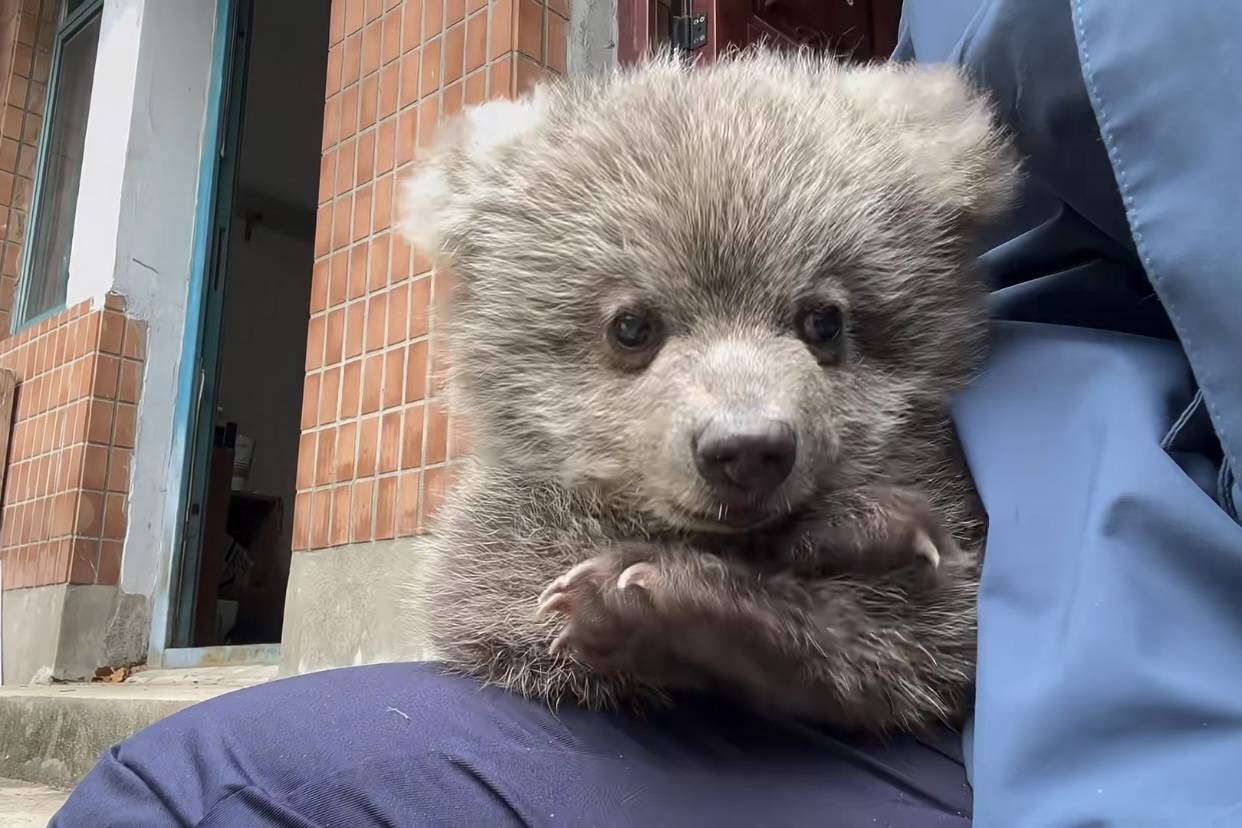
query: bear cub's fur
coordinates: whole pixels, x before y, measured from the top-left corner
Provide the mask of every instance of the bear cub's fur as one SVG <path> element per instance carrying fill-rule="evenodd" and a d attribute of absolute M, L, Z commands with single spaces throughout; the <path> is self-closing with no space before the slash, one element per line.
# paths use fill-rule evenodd
<path fill-rule="evenodd" d="M 969 702 L 975 659 L 975 604 L 983 534 L 982 514 L 949 422 L 949 402 L 971 377 L 986 343 L 985 285 L 972 266 L 972 241 L 981 226 L 1007 209 L 1018 179 L 1015 155 L 983 97 L 950 68 L 848 67 L 820 58 L 755 50 L 693 71 L 667 57 L 635 69 L 540 88 L 525 100 L 484 103 L 455 120 L 402 190 L 403 231 L 454 278 L 448 356 L 454 407 L 468 425 L 472 448 L 420 553 L 413 607 L 435 655 L 460 670 L 532 697 L 597 706 L 642 706 L 688 690 L 722 692 L 839 727 L 881 731 L 957 721 Z"/>

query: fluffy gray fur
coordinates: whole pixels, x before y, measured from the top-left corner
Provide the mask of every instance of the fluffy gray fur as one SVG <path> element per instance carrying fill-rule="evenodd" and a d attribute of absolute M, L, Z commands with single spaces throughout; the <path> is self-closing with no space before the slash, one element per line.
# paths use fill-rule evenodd
<path fill-rule="evenodd" d="M 984 522 L 948 418 L 948 405 L 976 368 L 985 344 L 984 284 L 970 265 L 976 229 L 1008 207 L 1018 180 L 1015 156 L 984 99 L 950 68 L 845 67 L 820 58 L 753 51 L 692 72 L 670 58 L 633 70 L 541 88 L 527 100 L 483 105 L 454 122 L 402 192 L 403 229 L 456 278 L 448 336 L 454 406 L 468 421 L 473 447 L 425 545 L 415 592 L 418 626 L 431 636 L 433 653 L 461 671 L 549 702 L 641 706 L 684 690 L 721 691 L 844 728 L 907 729 L 959 718 L 969 700 L 974 670 L 977 586 Z M 777 490 L 742 509 L 721 500 L 696 470 L 691 446 L 704 418 L 744 409 L 792 423 L 798 439 L 794 470 Z M 843 310 L 847 329 L 831 355 L 818 354 L 796 335 L 800 310 L 828 304 Z M 659 347 L 641 356 L 619 353 L 606 332 L 616 313 L 636 308 L 659 323 Z"/>

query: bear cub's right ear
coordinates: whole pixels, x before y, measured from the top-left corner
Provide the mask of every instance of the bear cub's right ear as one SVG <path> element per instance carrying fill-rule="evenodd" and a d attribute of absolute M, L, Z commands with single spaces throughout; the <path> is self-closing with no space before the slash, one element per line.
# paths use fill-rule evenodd
<path fill-rule="evenodd" d="M 471 224 L 467 200 L 470 182 L 502 159 L 504 149 L 513 145 L 537 129 L 544 119 L 545 100 L 538 90 L 533 95 L 516 101 L 498 100 L 470 107 L 442 126 L 436 143 L 416 167 L 414 173 L 399 185 L 398 210 L 399 228 L 407 241 L 434 259 L 451 255 L 452 241 Z"/>

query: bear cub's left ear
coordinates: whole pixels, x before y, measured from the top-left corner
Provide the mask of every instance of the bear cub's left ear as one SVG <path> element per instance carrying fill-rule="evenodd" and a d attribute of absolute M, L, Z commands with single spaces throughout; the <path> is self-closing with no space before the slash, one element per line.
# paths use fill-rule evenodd
<path fill-rule="evenodd" d="M 998 121 L 988 96 L 968 81 L 956 68 L 948 66 L 924 66 L 890 63 L 844 73 L 841 89 L 866 116 L 878 120 L 878 126 L 893 135 L 915 170 L 916 179 L 936 201 L 957 212 L 964 223 L 978 225 L 998 217 L 1010 208 L 1017 194 L 1021 176 L 1017 151 Z"/>

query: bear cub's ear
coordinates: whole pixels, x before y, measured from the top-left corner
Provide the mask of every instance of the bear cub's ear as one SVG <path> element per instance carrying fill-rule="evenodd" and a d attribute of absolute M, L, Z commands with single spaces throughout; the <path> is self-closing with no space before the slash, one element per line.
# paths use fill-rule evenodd
<path fill-rule="evenodd" d="M 415 168 L 415 172 L 399 185 L 398 209 L 399 227 L 406 240 L 433 258 L 450 257 L 453 241 L 471 222 L 468 196 L 472 183 L 486 173 L 488 167 L 501 161 L 505 150 L 536 130 L 543 121 L 546 102 L 538 90 L 533 96 L 514 101 L 498 100 L 470 107 L 442 126 L 436 143 Z"/>
<path fill-rule="evenodd" d="M 999 123 L 988 96 L 972 85 L 956 68 L 945 65 L 930 66 L 890 63 L 844 73 L 841 90 L 867 117 L 876 119 L 878 128 L 892 134 L 913 167 L 917 182 L 937 201 L 957 213 L 965 224 L 979 224 L 995 219 L 1008 210 L 1016 196 L 1021 174 L 1016 149 Z"/>

